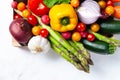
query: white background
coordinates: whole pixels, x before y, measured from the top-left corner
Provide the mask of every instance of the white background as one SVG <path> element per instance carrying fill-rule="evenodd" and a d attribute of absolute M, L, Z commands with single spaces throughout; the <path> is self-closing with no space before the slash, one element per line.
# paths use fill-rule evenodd
<path fill-rule="evenodd" d="M 12 11 L 11 4 L 12 0 L 2 0 L 0 3 L 0 80 L 120 80 L 120 48 L 118 48 L 114 55 L 100 55 L 92 53 L 91 54 L 92 59 L 94 63 L 94 66 L 90 66 L 90 72 L 89 74 L 78 70 L 71 64 L 62 58 L 58 55 L 53 52 L 52 49 L 49 53 L 43 54 L 38 54 L 36 55 L 31 53 L 27 50 L 23 48 L 22 49 L 20 48 L 13 47 L 11 43 L 11 36 L 9 32 L 9 25 L 12 20 Z M 119 35 L 116 37 L 120 37 Z"/>

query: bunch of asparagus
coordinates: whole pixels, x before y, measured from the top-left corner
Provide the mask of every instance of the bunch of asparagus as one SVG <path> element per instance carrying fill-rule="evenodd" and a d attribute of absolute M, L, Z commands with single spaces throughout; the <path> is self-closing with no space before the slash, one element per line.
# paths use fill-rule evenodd
<path fill-rule="evenodd" d="M 34 17 L 35 15 L 39 23 L 42 27 L 42 28 L 46 28 L 49 32 L 49 34 L 50 34 L 48 38 L 51 44 L 52 48 L 56 53 L 60 55 L 65 59 L 74 65 L 77 69 L 82 70 L 88 73 L 89 73 L 89 64 L 92 65 L 93 65 L 93 63 L 91 59 L 90 55 L 87 51 L 82 44 L 83 43 L 78 42 L 70 41 L 71 40 L 67 41 L 63 38 L 59 32 L 53 30 L 53 28 L 52 30 L 50 26 L 46 25 L 43 23 L 42 22 L 39 16 L 36 16 L 34 13 Z M 22 16 L 21 12 L 17 10 L 14 9 L 15 12 Z"/>

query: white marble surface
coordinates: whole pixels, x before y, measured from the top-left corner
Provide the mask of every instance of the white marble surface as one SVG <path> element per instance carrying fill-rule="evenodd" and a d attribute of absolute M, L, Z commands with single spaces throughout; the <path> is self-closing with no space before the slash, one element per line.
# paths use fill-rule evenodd
<path fill-rule="evenodd" d="M 12 47 L 11 42 L 11 36 L 8 29 L 9 27 L 9 25 L 12 20 L 12 10 L 10 6 L 12 0 L 2 0 L 0 3 L 0 43 L 0 80 L 120 80 L 120 75 L 119 77 L 120 71 L 120 48 L 117 49 L 116 53 L 110 56 L 100 55 L 92 53 L 91 52 L 91 56 L 94 62 L 94 66 L 91 66 L 90 69 L 90 73 L 88 74 L 78 70 L 72 65 L 62 58 L 56 54 L 51 50 L 49 53 L 43 54 L 39 54 L 35 55 L 31 53 L 25 49 L 15 48 L 17 47 Z M 116 37 L 120 37 L 119 35 Z"/>

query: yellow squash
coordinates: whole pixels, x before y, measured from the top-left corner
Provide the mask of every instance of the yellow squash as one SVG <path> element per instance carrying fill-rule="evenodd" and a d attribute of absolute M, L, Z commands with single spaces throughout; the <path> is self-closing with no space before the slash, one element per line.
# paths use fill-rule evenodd
<path fill-rule="evenodd" d="M 49 14 L 50 20 L 50 24 L 53 30 L 55 30 L 59 32 L 64 32 L 74 30 L 78 22 L 78 18 L 76 13 L 74 9 L 70 4 L 69 4 L 64 3 L 55 5 L 50 9 Z"/>

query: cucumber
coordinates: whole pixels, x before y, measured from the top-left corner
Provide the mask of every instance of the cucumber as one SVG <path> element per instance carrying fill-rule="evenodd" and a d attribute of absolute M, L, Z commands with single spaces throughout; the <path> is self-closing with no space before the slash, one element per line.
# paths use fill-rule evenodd
<path fill-rule="evenodd" d="M 101 23 L 100 24 L 101 27 L 100 30 L 102 33 L 108 33 L 106 34 L 115 33 L 120 33 L 120 21 L 116 20 L 107 20 Z"/>
<path fill-rule="evenodd" d="M 82 41 L 85 48 L 91 51 L 101 54 L 113 54 L 115 50 L 115 46 L 112 44 L 107 43 L 99 40 L 95 40 L 94 42 L 89 41 L 85 39 L 82 40 Z"/>

